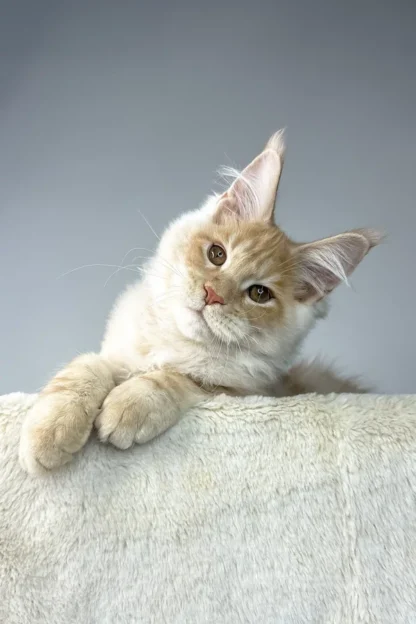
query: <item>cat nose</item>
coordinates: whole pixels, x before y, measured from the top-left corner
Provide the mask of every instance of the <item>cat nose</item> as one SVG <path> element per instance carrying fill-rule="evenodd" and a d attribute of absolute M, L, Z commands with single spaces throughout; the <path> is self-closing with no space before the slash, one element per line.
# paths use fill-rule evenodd
<path fill-rule="evenodd" d="M 211 305 L 215 303 L 221 304 L 224 305 L 224 299 L 216 293 L 214 289 L 210 286 L 205 284 L 204 288 L 206 293 L 206 295 L 205 299 L 206 305 Z"/>

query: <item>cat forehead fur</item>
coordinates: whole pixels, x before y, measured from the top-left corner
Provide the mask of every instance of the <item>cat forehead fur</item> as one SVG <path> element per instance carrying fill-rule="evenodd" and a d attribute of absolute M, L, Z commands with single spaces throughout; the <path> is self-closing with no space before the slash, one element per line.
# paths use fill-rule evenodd
<path fill-rule="evenodd" d="M 177 261 L 186 264 L 189 270 L 196 269 L 202 262 L 206 267 L 208 273 L 220 275 L 226 274 L 237 279 L 252 277 L 261 282 L 271 279 L 274 283 L 283 282 L 285 277 L 289 276 L 291 267 L 291 254 L 289 240 L 283 232 L 276 226 L 260 222 L 237 222 L 231 218 L 218 225 L 209 218 L 202 222 L 198 218 L 194 220 L 184 219 L 174 223 L 167 235 L 162 239 L 161 254 L 165 253 Z M 211 265 L 207 260 L 207 252 L 212 243 L 224 247 L 226 254 L 225 264 L 219 267 Z"/>

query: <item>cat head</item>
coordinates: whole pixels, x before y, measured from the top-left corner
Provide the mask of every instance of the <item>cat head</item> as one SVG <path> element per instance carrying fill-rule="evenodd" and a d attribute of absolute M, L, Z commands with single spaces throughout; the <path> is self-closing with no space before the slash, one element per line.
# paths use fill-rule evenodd
<path fill-rule="evenodd" d="M 209 341 L 265 354 L 290 355 L 318 317 L 323 315 L 326 298 L 339 283 L 345 282 L 370 249 L 380 242 L 381 235 L 371 230 L 355 230 L 310 243 L 295 243 L 274 223 L 274 211 L 276 196 L 283 167 L 284 147 L 282 131 L 272 136 L 262 152 L 239 174 L 223 194 L 210 197 L 200 210 L 184 215 L 171 225 L 163 237 L 149 274 L 153 271 L 152 283 L 155 297 L 164 312 L 173 318 L 179 330 L 186 338 L 198 342 Z"/>

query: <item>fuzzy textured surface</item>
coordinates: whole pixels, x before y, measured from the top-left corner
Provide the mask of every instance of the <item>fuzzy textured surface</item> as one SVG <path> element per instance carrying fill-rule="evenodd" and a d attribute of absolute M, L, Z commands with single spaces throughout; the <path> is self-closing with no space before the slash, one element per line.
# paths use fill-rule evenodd
<path fill-rule="evenodd" d="M 318 624 L 408 624 L 416 622 L 416 396 L 357 395 L 306 396 L 282 399 L 219 397 L 193 411 L 169 431 L 147 445 L 122 452 L 92 440 L 71 464 L 48 476 L 35 478 L 25 475 L 18 462 L 18 443 L 22 419 L 35 396 L 15 394 L 0 398 L 0 622 L 10 624 L 131 624 L 211 624 L 215 623 Z"/>

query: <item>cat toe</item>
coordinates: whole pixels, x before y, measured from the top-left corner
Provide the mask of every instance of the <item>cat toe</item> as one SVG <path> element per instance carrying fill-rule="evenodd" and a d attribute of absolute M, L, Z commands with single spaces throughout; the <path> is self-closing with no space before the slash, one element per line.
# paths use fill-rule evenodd
<path fill-rule="evenodd" d="M 72 453 L 68 452 L 56 445 L 49 435 L 35 429 L 25 428 L 22 433 L 19 449 L 19 458 L 20 464 L 24 471 L 32 475 L 43 475 L 48 473 L 71 461 L 72 457 Z"/>

